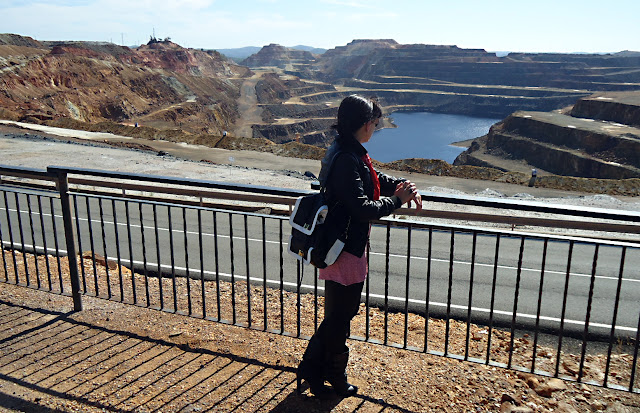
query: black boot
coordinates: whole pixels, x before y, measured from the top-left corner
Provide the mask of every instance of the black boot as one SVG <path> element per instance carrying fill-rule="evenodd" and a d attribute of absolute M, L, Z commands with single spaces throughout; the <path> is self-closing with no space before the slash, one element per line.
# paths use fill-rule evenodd
<path fill-rule="evenodd" d="M 301 387 L 303 379 L 307 382 L 312 393 L 318 397 L 326 397 L 331 393 L 330 389 L 324 384 L 325 380 L 324 370 L 324 352 L 321 343 L 314 336 L 309 343 L 303 357 L 303 359 L 299 365 L 296 373 L 297 381 L 297 390 L 300 394 L 302 391 Z"/>
<path fill-rule="evenodd" d="M 349 397 L 355 395 L 358 389 L 358 387 L 347 382 L 346 369 L 349 355 L 348 348 L 345 347 L 346 351 L 342 353 L 336 354 L 329 356 L 327 363 L 327 379 L 337 394 L 341 397 Z"/>

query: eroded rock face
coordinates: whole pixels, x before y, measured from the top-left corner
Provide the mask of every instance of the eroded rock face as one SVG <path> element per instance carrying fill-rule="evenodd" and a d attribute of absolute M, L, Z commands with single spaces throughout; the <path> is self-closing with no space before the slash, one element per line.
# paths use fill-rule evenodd
<path fill-rule="evenodd" d="M 189 133 L 221 133 L 232 125 L 238 115 L 236 102 L 242 78 L 251 74 L 250 70 L 227 60 L 218 53 L 183 48 L 171 42 L 160 42 L 142 46 L 136 50 L 108 43 L 86 42 L 37 42 L 21 37 L 3 37 L 0 41 L 13 43 L 0 47 L 0 84 L 0 107 L 5 108 L 3 117 L 16 120 L 69 118 L 78 121 L 95 123 L 105 121 L 136 123 L 162 128 L 180 128 Z"/>

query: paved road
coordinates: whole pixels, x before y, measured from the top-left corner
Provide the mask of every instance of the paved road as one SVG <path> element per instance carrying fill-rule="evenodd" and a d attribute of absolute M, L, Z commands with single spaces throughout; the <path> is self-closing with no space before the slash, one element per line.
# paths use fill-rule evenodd
<path fill-rule="evenodd" d="M 262 115 L 262 109 L 258 104 L 255 86 L 262 76 L 262 73 L 258 72 L 244 81 L 240 89 L 241 94 L 238 100 L 238 109 L 240 116 L 234 127 L 234 135 L 242 137 L 252 137 L 252 124 L 263 124 Z"/>
<path fill-rule="evenodd" d="M 612 322 L 622 248 L 615 246 L 601 246 L 595 259 L 595 246 L 578 242 L 573 244 L 568 278 L 567 271 L 570 241 L 562 239 L 547 243 L 544 277 L 541 281 L 544 241 L 520 238 L 507 234 L 500 237 L 497 266 L 495 262 L 497 235 L 477 234 L 474 251 L 473 234 L 457 233 L 453 236 L 445 230 L 412 230 L 408 260 L 409 233 L 406 229 L 391 227 L 387 276 L 386 226 L 374 226 L 372 233 L 370 288 L 371 301 L 384 306 L 385 290 L 389 293 L 388 306 L 400 311 L 407 305 L 410 310 L 440 317 L 447 314 L 464 319 L 470 314 L 472 321 L 487 324 L 491 314 L 495 323 L 511 325 L 515 308 L 518 328 L 533 329 L 537 312 L 541 314 L 540 324 L 543 329 L 557 330 L 564 310 L 564 331 L 581 335 L 591 295 L 590 333 L 608 335 Z M 183 213 L 181 209 L 158 206 L 155 213 L 149 205 L 143 206 L 143 220 L 139 218 L 138 205 L 132 202 L 129 206 L 131 238 L 134 265 L 141 270 L 143 265 L 141 236 L 144 231 L 148 270 L 157 271 L 157 244 L 160 248 L 161 270 L 165 275 L 173 273 L 184 275 L 187 257 L 191 276 L 200 277 L 200 236 L 204 253 L 205 278 L 212 279 L 217 275 L 223 279 L 234 278 L 262 283 L 265 272 L 270 285 L 276 287 L 280 284 L 280 258 L 289 229 L 287 222 L 273 218 L 248 217 L 245 225 L 244 216 L 216 213 L 204 212 L 201 217 L 202 229 L 198 230 L 198 217 L 194 211 Z M 89 250 L 92 241 L 94 250 L 104 256 L 103 228 L 108 247 L 105 255 L 113 259 L 119 254 L 125 266 L 129 265 L 125 204 L 118 202 L 114 211 L 110 200 L 103 202 L 102 220 L 97 201 L 90 201 L 91 222 L 84 201 L 81 197 L 78 206 L 81 250 Z M 626 252 L 625 270 L 621 286 L 616 335 L 635 336 L 639 310 L 638 303 L 640 250 L 629 248 Z M 23 199 L 20 204 L 24 243 L 42 248 L 41 226 L 35 199 L 32 199 L 32 218 L 26 212 L 28 203 Z M 284 255 L 284 281 L 288 289 L 295 289 L 297 272 L 294 259 Z M 20 228 L 14 200 L 8 196 L 13 241 L 20 244 Z M 54 245 L 48 201 L 43 203 L 45 227 L 49 248 Z M 0 224 L 5 247 L 9 241 L 6 209 L 3 199 L 0 203 Z M 313 276 L 308 268 L 304 270 L 303 289 L 313 289 Z M 114 225 L 116 221 L 121 249 L 116 250 Z M 34 222 L 34 237 L 30 235 L 30 222 Z M 62 228 L 61 218 L 57 217 L 58 229 Z M 595 261 L 595 276 L 591 277 Z M 171 244 L 175 253 L 169 254 Z"/>

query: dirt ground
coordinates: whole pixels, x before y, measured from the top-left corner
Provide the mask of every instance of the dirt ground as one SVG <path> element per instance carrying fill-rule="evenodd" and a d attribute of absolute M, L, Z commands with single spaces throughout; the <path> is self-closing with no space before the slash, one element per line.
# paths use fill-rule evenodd
<path fill-rule="evenodd" d="M 349 344 L 352 355 L 348 373 L 351 381 L 360 387 L 359 395 L 345 399 L 332 398 L 320 400 L 311 396 L 306 388 L 301 395 L 296 391 L 295 368 L 306 346 L 306 340 L 174 314 L 170 295 L 165 301 L 165 312 L 142 307 L 156 306 L 158 284 L 133 273 L 140 300 L 138 306 L 87 296 L 83 297 L 84 311 L 74 313 L 72 300 L 67 296 L 14 285 L 16 273 L 10 251 L 4 251 L 3 267 L 8 268 L 0 277 L 0 412 L 230 412 L 234 411 L 309 412 L 584 412 L 592 411 L 625 412 L 640 411 L 640 395 L 626 392 L 507 370 L 500 368 L 351 340 Z M 47 259 L 38 256 L 41 278 L 34 279 L 35 263 L 33 256 L 16 253 L 17 282 L 56 290 L 58 274 L 62 274 L 64 292 L 68 291 L 66 259 L 61 260 L 59 273 L 57 260 L 49 257 L 49 265 L 54 276 L 51 284 L 42 274 Z M 105 267 L 98 265 L 96 283 L 86 287 L 89 295 L 104 296 L 110 282 L 112 299 L 128 301 L 132 292 L 118 289 L 117 277 L 105 278 Z M 464 345 L 464 324 L 451 323 L 450 350 L 459 354 Z M 494 359 L 505 361 L 509 336 L 496 330 Z M 525 363 L 527 338 L 515 340 L 514 363 Z M 419 330 L 424 319 L 409 315 L 409 341 L 424 334 Z M 472 351 L 483 351 L 483 339 L 479 328 L 472 326 Z M 269 313 L 275 316 L 277 312 L 277 291 L 268 291 Z M 371 329 L 379 328 L 383 318 L 379 310 L 370 309 Z M 430 333 L 438 339 L 443 330 L 443 321 L 430 320 Z M 587 370 L 596 374 L 602 367 L 602 359 L 590 356 Z M 301 323 L 305 332 L 313 325 L 312 311 L 303 311 Z M 363 306 L 351 329 L 357 335 L 362 331 Z M 185 285 L 180 283 L 174 293 L 177 303 L 185 297 Z M 540 347 L 540 364 L 546 358 L 552 363 L 551 351 Z M 287 312 L 294 306 L 295 294 L 286 293 Z M 131 273 L 123 267 L 124 285 L 132 285 Z M 313 304 L 312 297 L 306 296 L 301 300 L 303 310 Z M 258 287 L 252 293 L 254 303 L 263 302 Z M 563 362 L 562 374 L 572 374 L 571 363 Z M 221 286 L 223 303 L 229 292 L 228 286 Z M 246 317 L 246 308 L 239 305 L 238 318 Z M 151 301 L 145 302 L 144 288 L 150 288 Z M 260 320 L 263 314 L 257 309 L 251 319 Z M 403 331 L 391 328 L 390 340 Z M 389 323 L 400 326 L 403 314 Z M 85 257 L 83 264 L 90 269 L 93 261 Z M 199 303 L 197 289 L 193 288 L 194 303 Z M 612 370 L 629 371 L 614 363 Z M 236 298 L 237 302 L 246 301 L 241 292 Z M 26 279 L 23 262 L 32 276 Z M 288 324 L 285 331 L 296 331 Z M 163 291 L 172 291 L 168 283 Z M 223 304 L 223 313 L 230 310 Z M 240 285 L 237 292 L 246 290 Z"/>

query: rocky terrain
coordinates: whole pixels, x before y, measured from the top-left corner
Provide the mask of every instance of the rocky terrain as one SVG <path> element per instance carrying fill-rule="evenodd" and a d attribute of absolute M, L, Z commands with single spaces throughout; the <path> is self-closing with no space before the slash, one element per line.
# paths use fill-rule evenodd
<path fill-rule="evenodd" d="M 529 183 L 531 168 L 537 168 L 541 177 L 531 184 L 559 188 L 634 195 L 640 191 L 635 142 L 638 135 L 638 91 L 640 87 L 640 53 L 628 52 L 602 55 L 512 54 L 502 58 L 483 50 L 433 45 L 403 45 L 391 40 L 357 40 L 319 55 L 271 44 L 245 60 L 242 67 L 216 52 L 183 48 L 167 39 L 154 39 L 135 49 L 104 43 L 80 42 L 39 42 L 27 37 L 7 34 L 0 37 L 0 118 L 76 129 L 109 132 L 142 139 L 158 139 L 232 149 L 246 149 L 277 153 L 287 156 L 318 159 L 333 139 L 332 126 L 339 101 L 351 92 L 377 97 L 387 114 L 397 111 L 428 111 L 506 118 L 488 136 L 478 140 L 452 166 L 437 160 L 403 160 L 387 167 L 433 174 Z M 590 179 L 625 180 L 621 182 L 568 181 L 558 175 Z M 393 127 L 388 119 L 383 125 Z"/>
<path fill-rule="evenodd" d="M 562 111 L 544 112 L 518 111 L 492 127 L 488 135 L 477 140 L 455 160 L 454 165 L 473 165 L 499 168 L 504 164 L 504 160 L 521 161 L 523 168 L 537 168 L 540 174 L 546 173 L 593 178 L 620 179 L 640 177 L 640 91 L 634 92 L 600 93 L 579 100 L 574 106 Z"/>
<path fill-rule="evenodd" d="M 238 116 L 237 99 L 243 79 L 251 74 L 249 69 L 229 61 L 218 53 L 182 48 L 168 40 L 161 41 L 154 39 L 136 50 L 107 43 L 77 42 L 38 42 L 30 38 L 0 34 L 0 118 L 35 122 L 69 120 L 91 124 L 108 121 L 133 125 L 137 123 L 162 129 L 176 129 L 193 134 L 212 133 L 220 134 L 231 126 Z"/>

